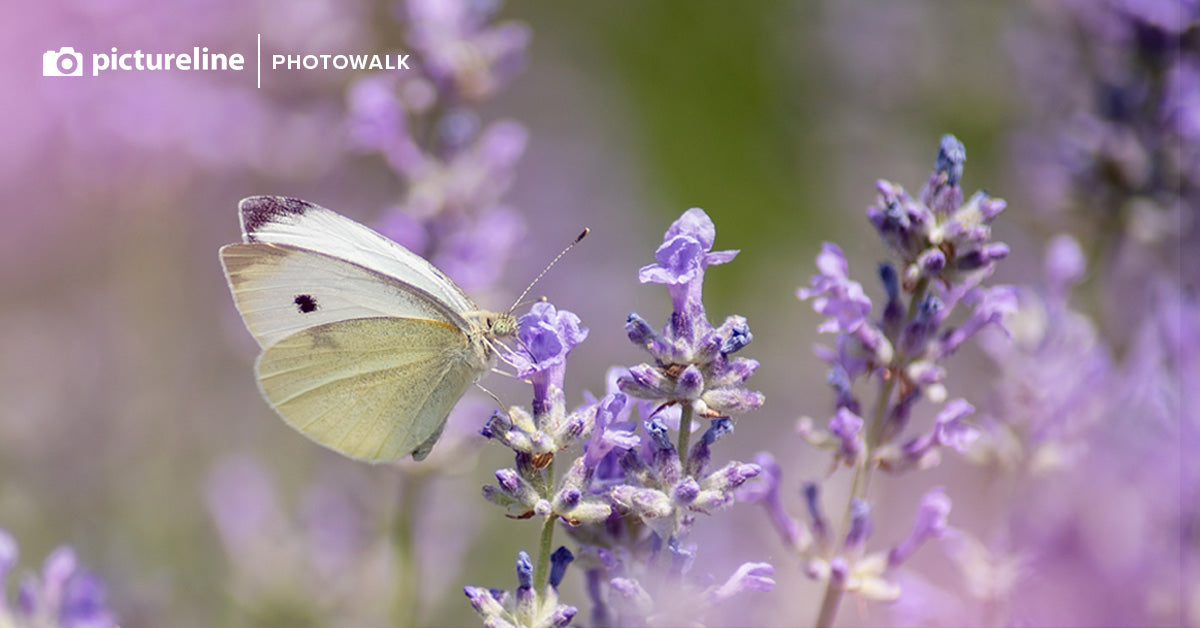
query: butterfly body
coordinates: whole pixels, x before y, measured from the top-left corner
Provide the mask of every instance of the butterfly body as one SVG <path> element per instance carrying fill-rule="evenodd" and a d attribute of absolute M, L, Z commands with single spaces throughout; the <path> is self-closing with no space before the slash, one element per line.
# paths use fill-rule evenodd
<path fill-rule="evenodd" d="M 495 362 L 494 339 L 515 334 L 517 324 L 512 314 L 481 311 L 454 282 L 424 259 L 361 224 L 303 200 L 278 197 L 251 197 L 239 203 L 244 242 L 221 247 L 220 255 L 234 300 L 247 326 L 263 350 L 256 364 L 259 386 L 265 398 L 287 423 L 314 441 L 353 458 L 373 462 L 393 461 L 411 453 L 418 461 L 426 456 L 440 435 L 449 412 L 471 383 L 479 379 Z"/>

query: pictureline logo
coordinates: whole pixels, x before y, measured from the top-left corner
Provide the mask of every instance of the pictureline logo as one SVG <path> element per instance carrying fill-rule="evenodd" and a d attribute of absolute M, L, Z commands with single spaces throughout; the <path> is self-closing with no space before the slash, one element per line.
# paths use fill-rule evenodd
<path fill-rule="evenodd" d="M 247 63 L 242 53 L 211 52 L 207 46 L 195 46 L 188 52 L 148 53 L 138 49 L 133 52 L 121 52 L 115 45 L 107 52 L 90 54 L 90 76 L 97 77 L 103 72 L 126 71 L 243 71 Z M 271 58 L 270 70 L 408 70 L 408 54 L 273 54 Z M 70 46 L 64 46 L 56 50 L 48 50 L 43 53 L 43 77 L 83 77 L 85 54 Z M 261 34 L 258 34 L 256 50 L 257 87 L 261 87 L 263 63 Z"/>
<path fill-rule="evenodd" d="M 245 60 L 242 54 L 210 53 L 207 46 L 201 47 L 197 46 L 189 53 L 146 53 L 139 49 L 131 53 L 121 53 L 117 47 L 112 47 L 109 53 L 95 53 L 91 55 L 91 77 L 106 71 L 202 71 L 206 70 L 221 71 L 229 70 L 240 71 L 244 69 Z M 69 46 L 65 46 L 56 51 L 51 50 L 43 53 L 43 76 L 81 76 L 83 69 L 82 54 Z"/>

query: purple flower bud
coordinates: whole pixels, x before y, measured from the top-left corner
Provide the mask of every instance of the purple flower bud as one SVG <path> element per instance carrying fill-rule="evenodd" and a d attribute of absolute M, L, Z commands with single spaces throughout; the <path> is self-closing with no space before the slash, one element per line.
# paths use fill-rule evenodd
<path fill-rule="evenodd" d="M 834 557 L 829 561 L 830 573 L 830 579 L 835 585 L 840 587 L 844 584 L 848 577 L 850 572 L 850 568 L 848 563 L 844 557 L 839 555 Z"/>
<path fill-rule="evenodd" d="M 846 408 L 853 412 L 857 413 L 858 409 L 858 401 L 853 397 L 852 385 L 848 374 L 844 367 L 840 364 L 836 364 L 828 372 L 826 378 L 827 383 L 835 390 L 836 407 L 841 408 Z"/>
<path fill-rule="evenodd" d="M 504 609 L 501 603 L 502 594 L 497 596 L 497 593 L 483 587 L 465 586 L 464 592 L 473 608 L 484 618 L 496 617 L 504 613 Z"/>
<path fill-rule="evenodd" d="M 554 508 L 555 512 L 563 513 L 576 507 L 580 502 L 582 495 L 579 489 L 571 488 L 560 491 L 556 497 Z"/>
<path fill-rule="evenodd" d="M 753 336 L 746 321 L 743 317 L 730 317 L 722 327 L 723 330 L 728 324 L 728 329 L 720 349 L 721 354 L 728 355 L 734 353 L 745 347 L 753 340 Z"/>
<path fill-rule="evenodd" d="M 523 550 L 519 552 L 516 567 L 518 582 L 520 588 L 531 588 L 533 584 L 533 564 L 528 554 Z"/>
<path fill-rule="evenodd" d="M 850 513 L 851 521 L 844 545 L 847 552 L 855 553 L 861 550 L 872 529 L 872 523 L 869 517 L 871 509 L 870 504 L 856 498 L 851 499 Z"/>
<path fill-rule="evenodd" d="M 857 436 L 864 423 L 862 418 L 845 408 L 840 408 L 830 420 L 829 430 L 841 440 L 841 454 L 849 461 L 854 460 L 860 448 L 860 443 Z"/>
<path fill-rule="evenodd" d="M 935 172 L 930 177 L 920 196 L 927 204 L 932 213 L 940 218 L 952 216 L 962 207 L 963 191 L 958 185 L 945 184 L 942 174 Z"/>
<path fill-rule="evenodd" d="M 555 588 L 558 588 L 565 574 L 567 567 L 574 559 L 573 554 L 564 546 L 560 546 L 551 556 L 551 569 L 549 577 L 549 585 Z"/>
<path fill-rule="evenodd" d="M 901 435 L 908 424 L 912 408 L 916 401 L 922 397 L 920 389 L 914 389 L 899 399 L 892 407 L 888 413 L 878 437 L 880 443 L 887 443 Z"/>
<path fill-rule="evenodd" d="M 672 497 L 677 503 L 685 505 L 692 503 L 700 493 L 700 485 L 691 477 L 686 477 L 672 489 Z"/>
<path fill-rule="evenodd" d="M 629 375 L 619 378 L 618 385 L 621 391 L 636 398 L 645 399 L 663 399 L 668 398 L 674 393 L 674 383 L 669 379 L 658 369 L 647 364 L 640 364 L 629 368 Z"/>
<path fill-rule="evenodd" d="M 566 605 L 558 605 L 552 612 L 547 620 L 551 628 L 565 628 L 570 625 L 573 619 L 577 615 L 578 611 L 577 607 Z"/>
<path fill-rule="evenodd" d="M 674 452 L 674 446 L 671 441 L 668 429 L 660 419 L 656 418 L 647 423 L 645 426 L 653 444 L 657 449 L 661 450 Z"/>
<path fill-rule="evenodd" d="M 743 413 L 761 407 L 765 399 L 762 393 L 741 388 L 724 388 L 706 391 L 700 399 L 713 411 L 723 416 Z"/>
<path fill-rule="evenodd" d="M 914 355 L 918 354 L 939 324 L 944 306 L 941 300 L 931 294 L 923 299 L 917 309 L 917 313 L 905 328 L 901 343 L 906 355 Z"/>
<path fill-rule="evenodd" d="M 753 374 L 760 365 L 759 361 L 747 358 L 736 357 L 728 361 L 720 372 L 712 375 L 708 384 L 710 388 L 720 388 L 740 386 Z"/>
<path fill-rule="evenodd" d="M 82 569 L 77 571 L 67 580 L 62 597 L 58 615 L 58 624 L 60 628 L 115 628 L 116 619 L 108 604 L 106 587 L 99 577 L 87 570 Z"/>
<path fill-rule="evenodd" d="M 976 193 L 972 198 L 970 202 L 980 214 L 981 219 L 984 224 L 990 224 L 1007 206 L 1006 201 L 996 198 L 992 198 L 982 191 Z"/>
<path fill-rule="evenodd" d="M 905 372 L 909 379 L 918 386 L 922 387 L 942 382 L 946 378 L 946 373 L 945 369 L 930 361 L 926 360 L 918 360 L 911 363 L 906 367 Z"/>
<path fill-rule="evenodd" d="M 496 470 L 495 476 L 501 489 L 510 494 L 515 496 L 521 492 L 524 482 L 520 477 L 515 470 L 507 468 Z"/>
<path fill-rule="evenodd" d="M 889 263 L 884 263 L 879 265 L 878 274 L 887 296 L 887 300 L 882 317 L 881 323 L 885 333 L 894 336 L 903 321 L 905 313 L 899 297 L 899 279 L 895 268 Z"/>
<path fill-rule="evenodd" d="M 687 366 L 679 376 L 676 385 L 674 396 L 679 399 L 693 400 L 699 398 L 704 389 L 704 378 L 699 369 L 696 365 L 692 364 Z"/>
<path fill-rule="evenodd" d="M 610 498 L 617 504 L 627 509 L 640 518 L 647 521 L 667 517 L 674 511 L 671 499 L 663 492 L 653 489 L 622 485 L 613 488 L 610 492 Z"/>
<path fill-rule="evenodd" d="M 820 501 L 820 490 L 818 484 L 811 482 L 806 482 L 803 487 L 803 491 L 806 507 L 809 517 L 809 526 L 818 540 L 823 544 L 828 543 L 829 533 L 829 529 L 828 524 L 823 514 Z"/>
<path fill-rule="evenodd" d="M 658 335 L 656 331 L 651 327 L 647 321 L 635 312 L 632 312 L 628 315 L 625 327 L 627 335 L 632 342 L 642 348 L 646 348 L 650 342 L 656 339 Z"/>
<path fill-rule="evenodd" d="M 921 253 L 916 260 L 916 265 L 920 270 L 922 275 L 928 277 L 935 277 L 939 275 L 946 266 L 946 259 L 944 254 L 940 249 L 934 248 L 930 248 Z M 961 257 L 960 259 L 960 269 L 961 267 Z"/>
<path fill-rule="evenodd" d="M 947 134 L 941 138 L 935 165 L 935 171 L 946 175 L 946 180 L 949 185 L 957 185 L 961 179 L 966 159 L 965 146 L 955 136 Z"/>
<path fill-rule="evenodd" d="M 992 265 L 997 261 L 1006 258 L 1010 251 L 1008 245 L 1001 243 L 992 243 L 958 256 L 956 260 L 956 268 L 961 271 L 972 271 Z"/>
<path fill-rule="evenodd" d="M 498 487 L 491 485 L 486 485 L 481 488 L 481 493 L 485 500 L 492 503 L 510 510 L 518 511 L 516 514 L 527 511 L 521 502 Z"/>
<path fill-rule="evenodd" d="M 947 528 L 947 516 L 951 508 L 951 502 L 941 488 L 935 488 L 923 497 L 915 519 L 913 528 L 908 537 L 889 552 L 888 559 L 888 565 L 894 567 L 902 563 L 921 545 L 929 539 L 942 536 Z"/>
<path fill-rule="evenodd" d="M 727 506 L 734 502 L 734 491 L 748 481 L 761 473 L 761 469 L 754 464 L 736 462 L 731 462 L 704 478 L 700 484 L 702 491 L 692 505 L 693 509 L 706 512 Z"/>
<path fill-rule="evenodd" d="M 927 237 L 929 229 L 937 220 L 929 208 L 909 197 L 902 187 L 881 179 L 876 184 L 878 194 L 875 205 L 867 210 L 868 217 L 886 244 L 896 251 L 904 260 L 910 260 L 927 246 Z"/>
<path fill-rule="evenodd" d="M 703 436 L 703 442 L 710 446 L 724 436 L 733 433 L 734 428 L 731 419 L 724 417 L 713 420 Z"/>
<path fill-rule="evenodd" d="M 484 426 L 479 432 L 483 436 L 490 439 L 500 438 L 512 428 L 512 424 L 506 415 L 498 410 L 495 410 Z"/>

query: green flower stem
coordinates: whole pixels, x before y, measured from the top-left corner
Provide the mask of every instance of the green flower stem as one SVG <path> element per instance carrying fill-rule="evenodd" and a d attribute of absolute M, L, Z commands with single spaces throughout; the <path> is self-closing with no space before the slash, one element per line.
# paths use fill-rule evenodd
<path fill-rule="evenodd" d="M 686 474 L 687 460 L 693 413 L 691 404 L 681 404 L 681 414 L 677 448 L 677 452 L 683 469 Z"/>
<path fill-rule="evenodd" d="M 540 591 L 548 583 L 550 558 L 552 551 L 555 522 L 558 516 L 553 513 L 545 519 L 541 534 L 538 557 L 534 575 L 534 589 Z M 552 458 L 546 469 L 546 489 L 547 499 L 550 499 L 554 484 L 554 461 Z"/>
<path fill-rule="evenodd" d="M 831 574 L 830 580 L 825 591 L 817 620 L 815 626 L 818 628 L 831 628 L 834 622 L 843 592 L 840 584 L 835 583 Z"/>

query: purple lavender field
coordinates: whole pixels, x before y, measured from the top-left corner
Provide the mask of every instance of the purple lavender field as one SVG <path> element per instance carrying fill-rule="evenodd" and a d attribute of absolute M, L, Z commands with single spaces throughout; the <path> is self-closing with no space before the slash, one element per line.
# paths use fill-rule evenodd
<path fill-rule="evenodd" d="M 1193 0 L 1054 0 L 999 3 L 820 1 L 783 3 L 546 3 L 461 0 L 54 1 L 6 6 L 0 29 L 0 417 L 0 628 L 512 626 L 1200 626 L 1200 253 L 1200 5 Z M 239 316 L 216 251 L 242 239 L 237 203 L 256 194 L 302 198 L 361 222 L 430 261 L 484 309 L 502 312 L 583 228 L 591 228 L 512 311 L 517 328 L 491 346 L 497 369 L 466 390 L 428 457 L 370 464 L 339 455 L 288 427 L 259 392 L 254 363 L 261 350 Z M 361 289 L 336 282 L 295 297 L 302 314 L 325 305 L 307 295 Z M 397 380 L 395 400 L 420 394 Z"/>

